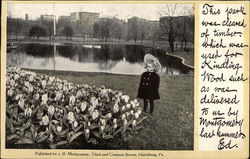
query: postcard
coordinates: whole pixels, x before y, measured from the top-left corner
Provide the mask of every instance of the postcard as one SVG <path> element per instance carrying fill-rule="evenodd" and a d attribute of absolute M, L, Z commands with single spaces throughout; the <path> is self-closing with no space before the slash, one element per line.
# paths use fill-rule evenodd
<path fill-rule="evenodd" d="M 249 11 L 249 1 L 243 1 L 60 1 L 11 1 L 7 0 L 2 2 L 1 11 L 1 122 L 1 158 L 130 158 L 157 158 L 235 158 L 244 159 L 249 157 Z"/>

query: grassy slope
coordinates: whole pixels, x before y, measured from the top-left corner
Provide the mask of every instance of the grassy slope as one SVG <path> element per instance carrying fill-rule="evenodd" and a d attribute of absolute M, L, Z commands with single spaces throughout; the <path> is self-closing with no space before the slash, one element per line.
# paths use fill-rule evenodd
<path fill-rule="evenodd" d="M 140 130 L 138 134 L 134 137 L 130 144 L 130 149 L 151 149 L 174 150 L 189 150 L 193 149 L 193 113 L 194 109 L 193 94 L 193 76 L 187 75 L 180 75 L 176 76 L 162 76 L 160 86 L 160 93 L 161 99 L 155 102 L 155 110 L 153 116 L 146 114 L 148 117 L 143 123 L 144 129 Z M 104 85 L 108 88 L 121 91 L 125 94 L 128 94 L 132 99 L 136 98 L 137 91 L 140 77 L 138 76 L 115 75 L 98 73 L 81 73 L 77 72 L 51 71 L 35 71 L 42 73 L 55 76 L 60 78 L 65 79 L 76 84 L 86 84 L 99 86 Z M 142 100 L 140 100 L 140 104 L 143 105 Z"/>

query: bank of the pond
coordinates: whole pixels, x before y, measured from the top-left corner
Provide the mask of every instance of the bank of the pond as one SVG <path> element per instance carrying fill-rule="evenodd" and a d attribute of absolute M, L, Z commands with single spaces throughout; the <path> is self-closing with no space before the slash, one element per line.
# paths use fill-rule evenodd
<path fill-rule="evenodd" d="M 160 88 L 159 90 L 161 98 L 155 102 L 155 111 L 153 116 L 146 114 L 149 117 L 143 123 L 143 128 L 133 139 L 130 144 L 130 149 L 148 149 L 153 150 L 157 149 L 168 150 L 193 150 L 193 124 L 194 103 L 193 96 L 194 78 L 190 75 L 173 75 L 171 76 L 161 76 Z M 41 70 L 32 70 L 32 71 L 53 76 L 73 82 L 75 84 L 86 84 L 99 86 L 103 85 L 114 90 L 119 90 L 128 95 L 133 99 L 136 98 L 140 76 L 128 75 L 123 75 L 100 73 L 75 72 L 63 71 Z M 140 104 L 142 105 L 142 100 L 140 100 Z"/>
<path fill-rule="evenodd" d="M 101 41 L 91 41 L 73 40 L 66 40 L 62 39 L 54 41 L 50 40 L 34 39 L 23 39 L 19 40 L 12 40 L 9 42 L 20 43 L 35 43 L 50 44 L 54 44 L 52 43 L 58 44 L 62 43 L 73 44 L 95 45 L 110 44 L 132 45 L 140 45 L 157 49 L 165 50 L 169 55 L 172 55 L 183 58 L 184 59 L 183 63 L 189 66 L 193 67 L 194 65 L 194 53 L 193 51 L 187 52 L 176 51 L 175 53 L 171 53 L 167 50 L 169 50 L 167 43 L 154 43 L 145 41 L 144 43 L 138 42 L 136 43 L 132 41 L 109 41 L 105 42 Z M 189 50 L 193 50 L 193 46 L 192 49 Z"/>

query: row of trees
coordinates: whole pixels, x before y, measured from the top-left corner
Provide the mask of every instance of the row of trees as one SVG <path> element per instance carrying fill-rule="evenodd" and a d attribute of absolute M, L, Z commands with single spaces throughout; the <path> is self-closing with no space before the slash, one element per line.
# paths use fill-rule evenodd
<path fill-rule="evenodd" d="M 193 43 L 194 39 L 194 23 L 193 8 L 183 6 L 180 12 L 180 5 L 176 4 L 170 4 L 158 9 L 160 17 L 159 21 L 150 21 L 136 17 L 132 17 L 126 22 L 122 20 L 115 18 L 100 18 L 93 26 L 93 32 L 88 35 L 90 37 L 98 38 L 102 41 L 115 40 L 133 40 L 135 43 L 140 40 L 142 44 L 144 40 L 151 40 L 153 43 L 157 41 L 167 41 L 169 45 L 171 52 L 175 52 L 175 45 L 178 44 L 181 50 L 186 50 L 189 42 Z M 53 32 L 53 21 L 46 20 L 42 19 L 31 21 L 33 20 L 25 20 L 13 18 L 7 18 L 7 33 L 17 36 L 20 35 L 25 35 L 26 38 L 33 37 L 37 37 L 46 36 L 51 39 Z M 56 26 L 57 31 L 56 35 L 66 36 L 70 40 L 74 34 L 75 29 L 78 23 L 74 24 L 74 22 L 70 21 L 59 20 Z"/>
<path fill-rule="evenodd" d="M 50 39 L 52 39 L 53 34 L 54 30 L 53 31 L 54 27 L 53 21 L 45 20 L 31 20 L 27 21 L 19 18 L 9 18 L 8 16 L 7 21 L 7 34 L 10 35 L 14 35 L 17 40 L 18 36 L 23 36 L 27 39 L 34 37 L 35 37 L 38 39 L 41 37 L 47 37 Z M 65 25 L 60 31 L 60 35 L 62 35 L 67 37 L 67 39 L 72 39 L 73 34 L 74 36 L 74 31 L 72 27 L 68 25 Z"/>
<path fill-rule="evenodd" d="M 108 39 L 119 40 L 124 39 L 125 36 L 126 26 L 123 21 L 116 18 L 102 18 L 94 24 L 93 29 L 93 33 L 94 37 L 101 39 L 103 42 L 104 40 L 107 41 Z"/>
<path fill-rule="evenodd" d="M 160 22 L 161 38 L 167 41 L 170 47 L 171 52 L 175 52 L 175 45 L 176 41 L 180 42 L 181 51 L 182 49 L 187 50 L 187 43 L 190 42 L 194 43 L 194 19 L 193 12 L 194 8 L 186 5 L 182 6 L 178 4 L 168 4 L 159 9 L 159 13 L 161 17 Z M 177 15 L 185 15 L 183 16 L 175 16 Z"/>

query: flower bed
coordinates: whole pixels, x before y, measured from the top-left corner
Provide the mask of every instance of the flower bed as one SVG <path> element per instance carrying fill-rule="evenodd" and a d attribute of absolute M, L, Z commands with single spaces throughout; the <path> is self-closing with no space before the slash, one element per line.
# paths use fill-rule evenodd
<path fill-rule="evenodd" d="M 33 73 L 35 72 L 24 71 L 14 67 L 7 67 L 6 92 L 6 144 L 13 143 L 16 145 L 21 145 L 28 144 L 32 145 L 41 144 L 49 146 L 50 148 L 65 147 L 75 143 L 96 145 L 108 142 L 124 141 L 125 142 L 130 133 L 136 132 L 139 127 L 138 125 L 147 117 L 141 117 L 141 108 L 137 100 L 130 100 L 128 95 L 124 95 L 119 91 L 114 91 L 103 86 L 100 88 L 95 86 L 83 85 L 77 85 L 54 77 Z"/>

